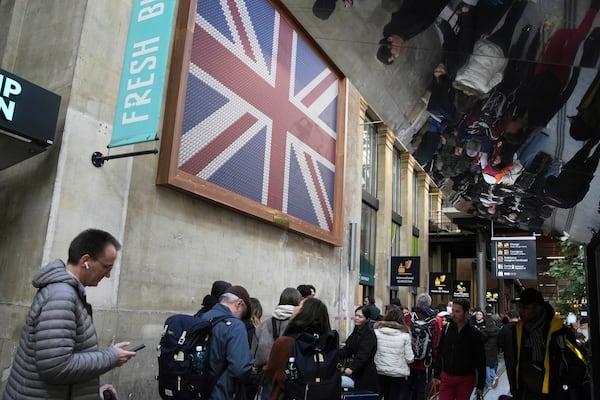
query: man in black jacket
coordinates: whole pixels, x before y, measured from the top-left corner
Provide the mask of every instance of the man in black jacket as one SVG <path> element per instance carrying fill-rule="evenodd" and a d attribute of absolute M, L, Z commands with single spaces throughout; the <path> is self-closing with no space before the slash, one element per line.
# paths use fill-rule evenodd
<path fill-rule="evenodd" d="M 440 342 L 434 368 L 434 384 L 440 383 L 440 399 L 469 400 L 474 387 L 478 396 L 483 396 L 486 376 L 485 351 L 481 333 L 472 325 L 468 317 L 470 303 L 466 298 L 453 299 L 452 308 L 452 321 L 444 328 Z"/>

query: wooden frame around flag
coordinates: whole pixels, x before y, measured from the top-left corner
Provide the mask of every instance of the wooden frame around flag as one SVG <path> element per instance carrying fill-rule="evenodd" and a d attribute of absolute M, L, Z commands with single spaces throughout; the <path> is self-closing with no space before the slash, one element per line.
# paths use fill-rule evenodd
<path fill-rule="evenodd" d="M 178 10 L 161 144 L 157 183 L 200 197 L 277 226 L 336 245 L 342 245 L 342 197 L 345 136 L 344 130 L 346 93 L 345 77 L 283 5 L 276 1 L 262 0 L 251 1 L 235 0 L 235 7 L 228 7 L 223 17 L 217 13 L 208 14 L 207 7 L 220 7 L 218 2 L 199 2 L 192 0 L 181 0 Z M 279 114 L 289 115 L 289 120 L 270 119 L 269 104 L 270 91 L 280 85 L 287 69 L 291 70 L 289 78 L 289 99 L 280 97 L 274 102 Z M 270 41 L 260 39 L 269 26 L 275 29 L 273 36 L 284 44 L 272 40 L 274 49 L 267 48 Z M 239 60 L 222 61 L 234 53 Z M 232 83 L 223 84 L 225 76 L 232 78 Z M 253 17 L 259 18 L 260 24 L 251 24 Z M 219 145 L 218 140 L 228 140 L 227 144 Z M 232 114 L 240 116 L 234 122 Z"/>

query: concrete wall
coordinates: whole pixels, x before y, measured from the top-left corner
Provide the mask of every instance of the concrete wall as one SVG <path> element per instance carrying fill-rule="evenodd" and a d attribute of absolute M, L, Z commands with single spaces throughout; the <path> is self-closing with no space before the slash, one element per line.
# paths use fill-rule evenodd
<path fill-rule="evenodd" d="M 0 393 L 4 387 L 26 313 L 34 293 L 30 283 L 32 276 L 41 266 L 55 258 L 65 259 L 70 240 L 84 228 L 96 227 L 110 231 L 122 242 L 123 248 L 111 278 L 88 290 L 88 298 L 94 307 L 94 319 L 102 347 L 117 341 L 145 342 L 147 346 L 132 362 L 107 374 L 106 381 L 116 383 L 122 398 L 147 399 L 156 397 L 156 349 L 164 319 L 173 312 L 196 312 L 214 280 L 223 279 L 246 286 L 251 295 L 261 300 L 266 315 L 274 308 L 282 289 L 302 283 L 314 283 L 319 297 L 328 305 L 333 325 L 346 337 L 353 324 L 348 324 L 356 304 L 359 269 L 348 271 L 348 246 L 336 247 L 275 227 L 179 192 L 155 185 L 158 157 L 146 156 L 108 161 L 101 169 L 91 165 L 91 153 L 105 150 L 110 138 L 131 5 L 126 0 L 86 1 L 1 1 L 0 6 L 0 30 L 10 38 L 0 43 L 4 52 L 2 67 L 63 96 L 55 146 L 47 152 L 0 172 L 0 318 Z M 348 223 L 361 220 L 362 109 L 360 95 L 350 82 L 348 86 L 343 214 L 344 238 L 348 238 Z M 379 304 L 386 303 L 385 279 L 379 277 L 377 290 Z M 142 149 L 144 144 L 118 149 L 115 153 Z M 389 245 L 381 244 L 380 259 L 385 261 Z M 378 271 L 383 275 L 387 264 L 378 263 Z M 406 233 L 406 247 L 410 250 L 410 235 Z M 383 216 L 389 223 L 391 215 Z"/>

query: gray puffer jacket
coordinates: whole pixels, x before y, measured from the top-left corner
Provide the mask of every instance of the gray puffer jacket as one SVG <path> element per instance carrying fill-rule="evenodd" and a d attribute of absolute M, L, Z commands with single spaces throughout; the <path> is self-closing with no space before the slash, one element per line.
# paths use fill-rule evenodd
<path fill-rule="evenodd" d="M 91 308 L 85 301 L 85 293 L 84 288 L 75 277 L 66 270 L 63 261 L 55 260 L 44 267 L 34 276 L 33 286 L 39 289 L 30 308 L 19 343 L 5 391 L 3 400 L 57 399 L 99 400 L 99 376 L 117 366 L 119 361 L 118 352 L 112 347 L 98 351 L 98 341 L 91 314 Z"/>

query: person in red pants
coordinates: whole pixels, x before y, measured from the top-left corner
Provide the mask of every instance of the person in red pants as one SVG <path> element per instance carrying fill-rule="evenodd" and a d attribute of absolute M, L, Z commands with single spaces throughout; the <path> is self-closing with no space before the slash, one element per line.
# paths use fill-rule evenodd
<path fill-rule="evenodd" d="M 474 388 L 478 396 L 482 397 L 486 376 L 485 351 L 481 333 L 471 324 L 468 314 L 470 307 L 470 303 L 466 298 L 453 299 L 452 308 L 452 321 L 444 327 L 435 363 L 433 385 L 439 385 L 439 400 L 469 400 Z"/>

